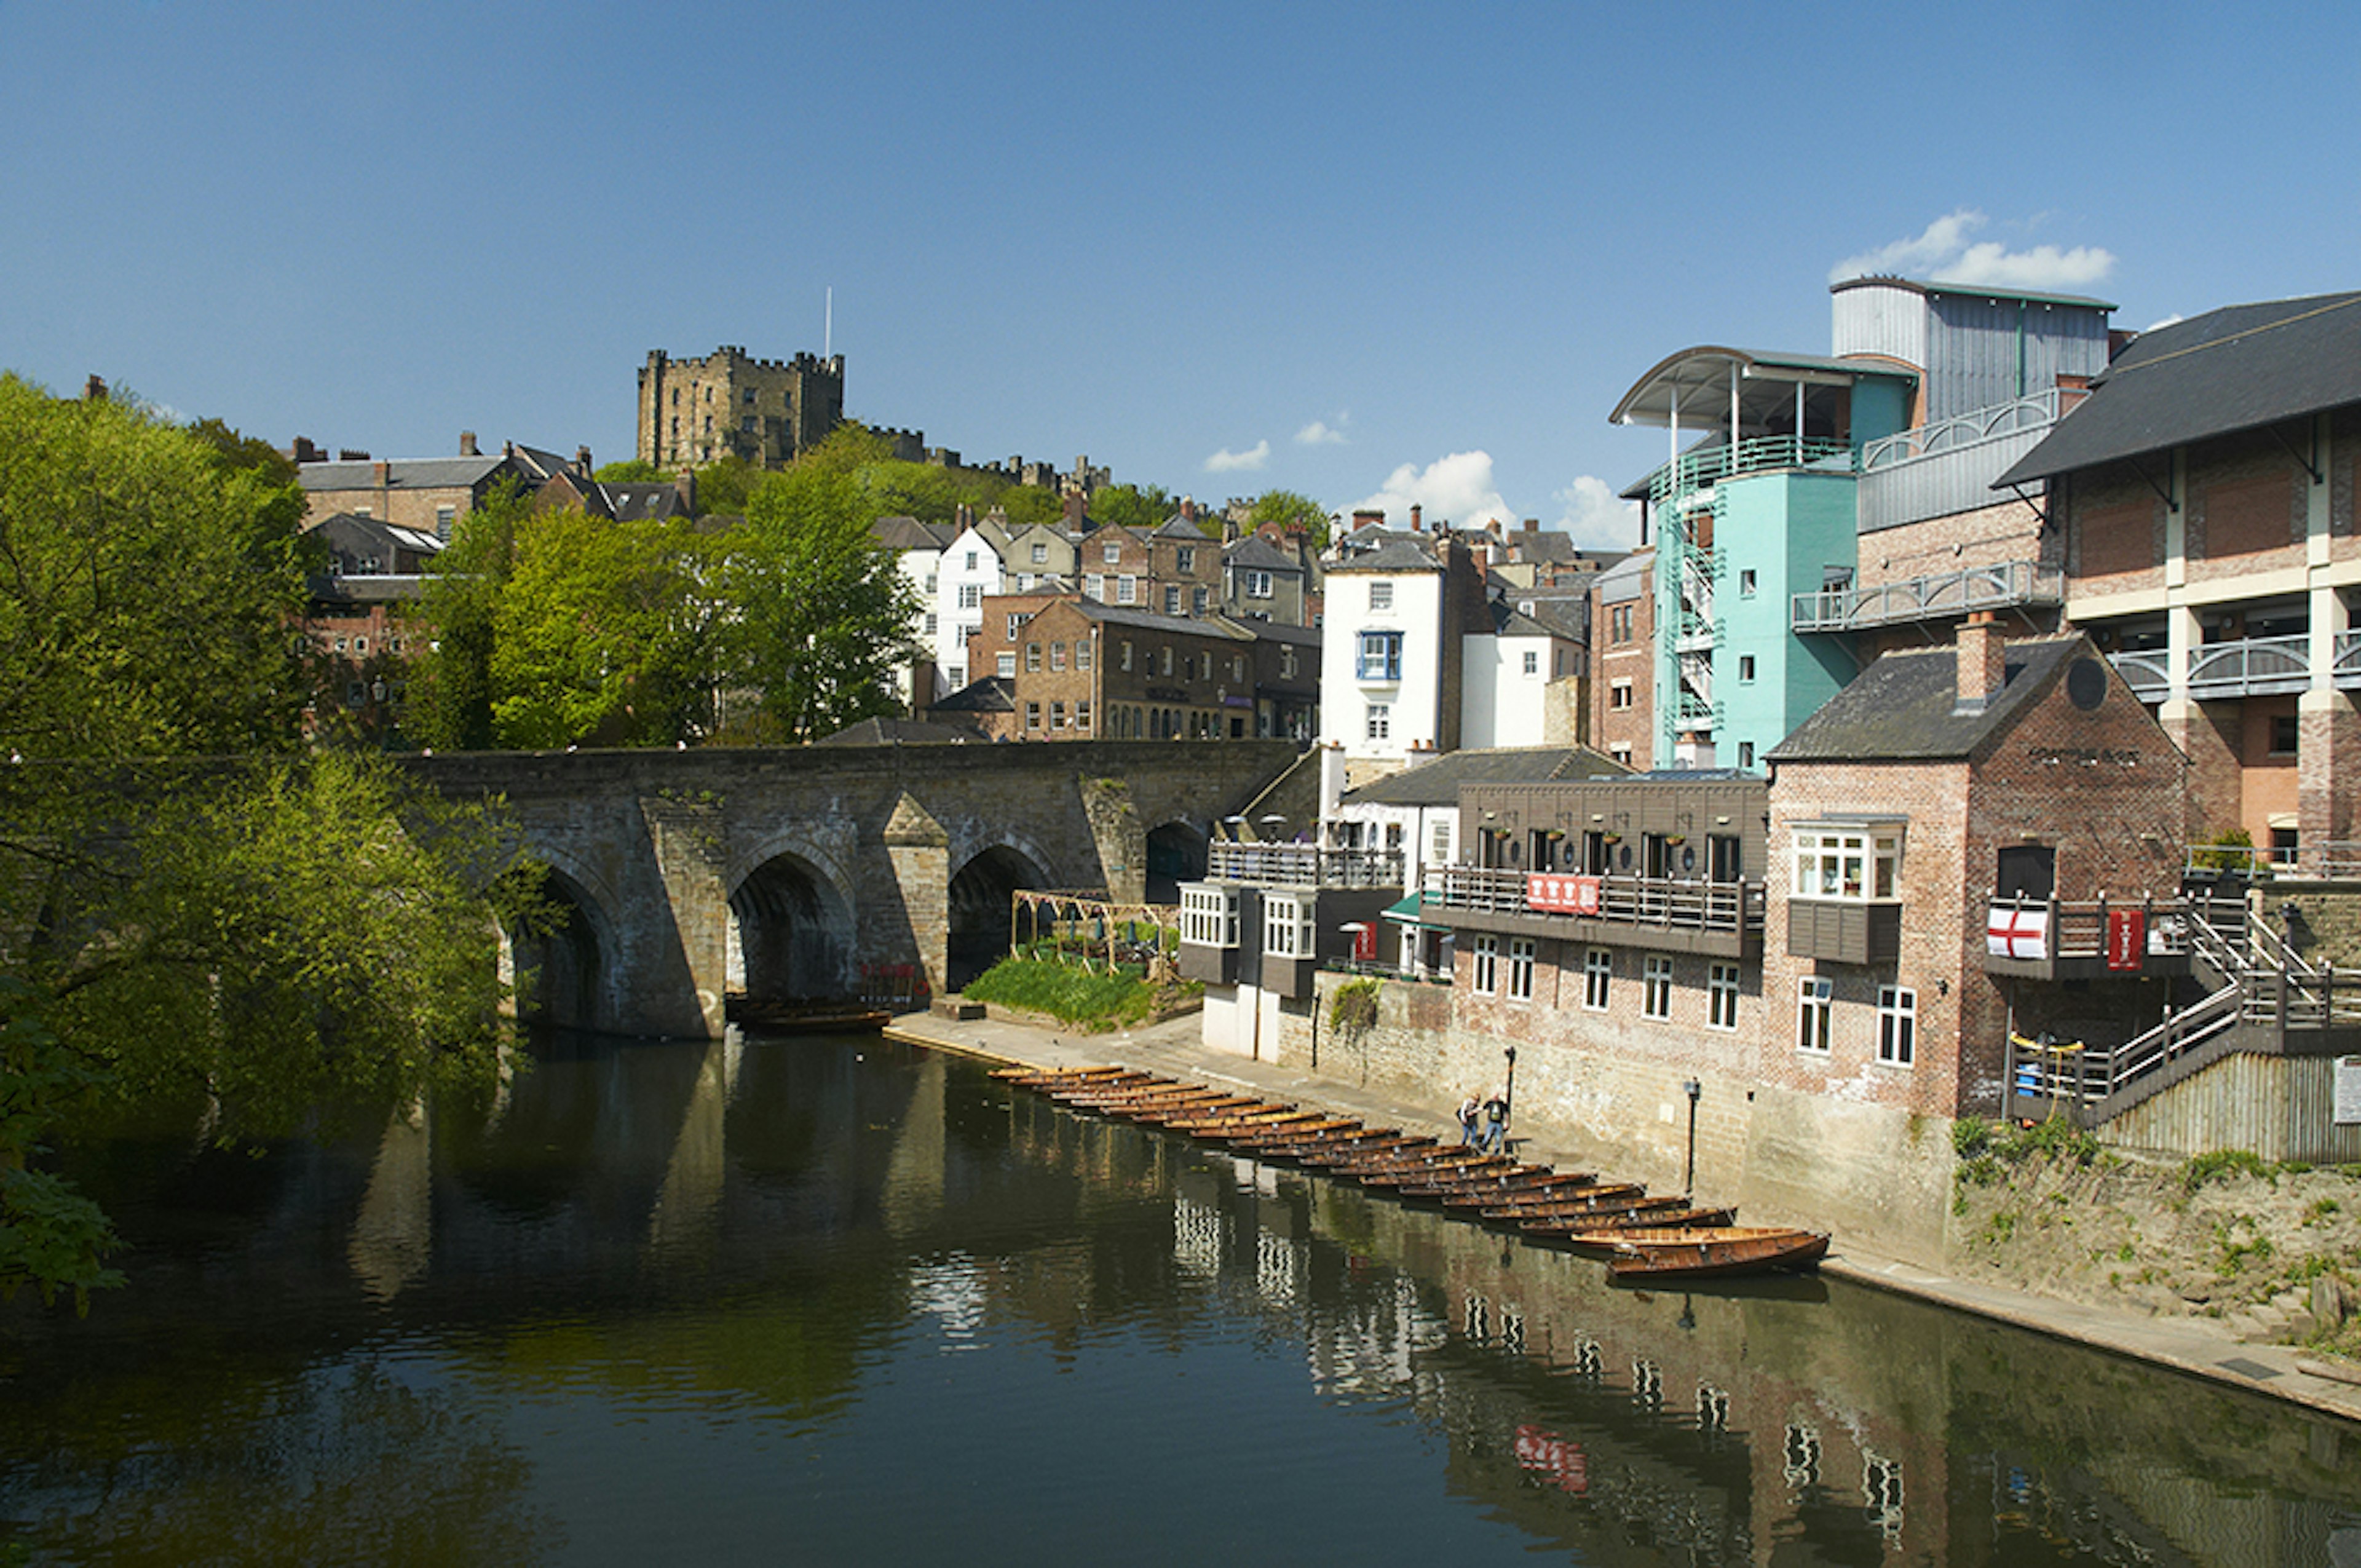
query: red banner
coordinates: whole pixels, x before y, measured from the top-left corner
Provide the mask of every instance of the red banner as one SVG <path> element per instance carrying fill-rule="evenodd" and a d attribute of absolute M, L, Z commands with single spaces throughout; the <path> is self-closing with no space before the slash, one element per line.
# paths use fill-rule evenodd
<path fill-rule="evenodd" d="M 2120 908 L 2107 911 L 2106 952 L 2108 969 L 2112 971 L 2138 971 L 2144 969 L 2147 944 L 2146 914 L 2144 909 Z"/>
<path fill-rule="evenodd" d="M 1598 876 L 1553 873 L 1538 873 L 1530 875 L 1526 901 L 1530 909 L 1589 916 L 1598 916 L 1601 905 L 1601 880 Z"/>
<path fill-rule="evenodd" d="M 1522 1468 L 1553 1481 L 1561 1491 L 1579 1495 L 1587 1492 L 1587 1464 L 1586 1453 L 1579 1443 L 1565 1440 L 1548 1429 L 1529 1423 L 1517 1427 L 1514 1446 L 1516 1460 Z"/>

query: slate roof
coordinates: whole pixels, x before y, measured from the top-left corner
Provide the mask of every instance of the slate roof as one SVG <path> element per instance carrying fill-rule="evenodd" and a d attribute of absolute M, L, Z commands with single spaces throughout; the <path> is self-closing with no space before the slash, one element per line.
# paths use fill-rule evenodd
<path fill-rule="evenodd" d="M 1224 564 L 1234 568 L 1286 572 L 1301 575 L 1302 569 L 1297 561 L 1259 536 L 1250 534 L 1242 537 L 1224 549 Z"/>
<path fill-rule="evenodd" d="M 1592 581 L 1602 603 L 1628 602 L 1649 595 L 1653 586 L 1653 549 L 1644 549 L 1631 554 L 1599 573 Z"/>
<path fill-rule="evenodd" d="M 947 725 L 900 718 L 873 718 L 849 727 L 815 742 L 823 745 L 867 745 L 891 743 L 975 743 L 980 738 L 972 731 Z"/>
<path fill-rule="evenodd" d="M 994 674 L 983 677 L 931 705 L 931 711 L 947 712 L 1005 713 L 1015 711 L 1014 685 L 1010 679 Z"/>
<path fill-rule="evenodd" d="M 1957 712 L 1957 652 L 1951 647 L 1885 653 L 1767 753 L 1771 762 L 1932 761 L 1965 759 L 2015 724 L 2077 657 L 2099 658 L 2087 638 L 2079 634 L 2007 643 L 2004 688 L 1981 712 Z"/>
<path fill-rule="evenodd" d="M 1154 536 L 1179 539 L 1193 543 L 1205 542 L 1211 537 L 1195 522 L 1175 514 L 1154 531 Z"/>
<path fill-rule="evenodd" d="M 508 460 L 500 455 L 397 460 L 387 463 L 389 483 L 392 488 L 435 488 L 470 487 L 501 467 Z M 302 464 L 298 468 L 298 483 L 305 491 L 377 488 L 373 461 L 337 461 Z"/>
<path fill-rule="evenodd" d="M 1411 541 L 1410 536 L 1389 534 L 1383 542 L 1341 554 L 1326 565 L 1329 572 L 1383 572 L 1437 571 L 1443 568 L 1430 550 Z"/>
<path fill-rule="evenodd" d="M 2261 427 L 2361 401 L 2361 291 L 2226 307 L 2138 335 L 2094 381 L 2092 395 L 2060 420 L 2046 437 L 1993 484 L 1998 489 L 2214 436 Z"/>
<path fill-rule="evenodd" d="M 679 492 L 672 484 L 660 482 L 601 482 L 596 488 L 603 494 L 613 517 L 619 521 L 632 521 L 667 518 L 685 510 L 679 505 Z"/>
<path fill-rule="evenodd" d="M 1441 754 L 1431 761 L 1346 792 L 1340 799 L 1344 805 L 1455 806 L 1462 784 L 1532 784 L 1626 777 L 1630 771 L 1590 748 L 1543 748 L 1466 749 Z"/>
<path fill-rule="evenodd" d="M 911 516 L 896 514 L 873 519 L 871 528 L 872 537 L 884 547 L 897 550 L 939 550 L 947 548 L 950 542 L 945 531 L 921 521 Z"/>

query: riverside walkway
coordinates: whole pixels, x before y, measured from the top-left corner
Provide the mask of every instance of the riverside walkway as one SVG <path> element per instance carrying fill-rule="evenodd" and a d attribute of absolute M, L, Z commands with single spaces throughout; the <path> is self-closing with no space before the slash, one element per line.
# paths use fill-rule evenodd
<path fill-rule="evenodd" d="M 1961 1278 L 1862 1251 L 1839 1234 L 1820 1268 L 1825 1275 L 1912 1297 L 2283 1400 L 2361 1424 L 2361 1385 L 2315 1372 L 2316 1357 L 2291 1345 L 2244 1343 L 2212 1319 L 2154 1318 L 2050 1298 L 1998 1284 Z M 1423 1127 L 1442 1135 L 1456 1136 L 1455 1108 L 1306 1078 L 1280 1066 L 1210 1049 L 1202 1045 L 1200 1018 L 1193 1014 L 1137 1028 L 1092 1035 L 1063 1030 L 1056 1025 L 994 1017 L 958 1020 L 914 1012 L 896 1018 L 884 1032 L 890 1039 L 981 1058 L 997 1064 L 1048 1068 L 1106 1064 L 1143 1069 L 1214 1085 L 1226 1085 L 1368 1121 Z M 1542 1163 L 1568 1163 L 1568 1157 L 1538 1137 L 1517 1139 L 1521 1155 Z"/>

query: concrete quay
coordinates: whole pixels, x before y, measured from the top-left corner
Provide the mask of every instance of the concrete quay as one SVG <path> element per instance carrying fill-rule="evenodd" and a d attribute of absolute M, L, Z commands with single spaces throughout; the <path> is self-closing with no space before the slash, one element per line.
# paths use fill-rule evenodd
<path fill-rule="evenodd" d="M 2293 1346 L 2242 1343 L 2214 1320 L 2154 1318 L 2048 1298 L 2002 1285 L 1961 1278 L 1861 1250 L 1839 1233 L 1820 1270 L 1829 1277 L 1915 1298 L 2284 1401 L 2361 1424 L 2361 1384 L 2326 1374 L 2321 1360 Z M 1209 1049 L 1202 1044 L 1197 1014 L 1105 1034 L 1082 1034 L 1050 1024 L 994 1016 L 957 1020 L 921 1012 L 899 1016 L 884 1030 L 889 1039 L 979 1058 L 998 1064 L 1046 1068 L 1118 1065 L 1259 1094 L 1376 1123 L 1422 1129 L 1456 1137 L 1455 1103 L 1414 1102 L 1323 1080 L 1315 1083 L 1276 1064 Z M 1544 1139 L 1516 1139 L 1519 1155 L 1542 1163 L 1570 1163 Z"/>

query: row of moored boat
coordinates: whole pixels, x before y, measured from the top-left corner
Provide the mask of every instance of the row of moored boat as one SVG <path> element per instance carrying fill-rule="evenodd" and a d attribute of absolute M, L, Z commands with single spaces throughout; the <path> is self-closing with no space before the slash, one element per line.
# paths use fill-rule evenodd
<path fill-rule="evenodd" d="M 1686 1197 L 1651 1197 L 1642 1185 L 1581 1171 L 1566 1172 L 1412 1133 L 1117 1066 L 1059 1069 L 1005 1069 L 994 1076 L 1078 1109 L 1220 1145 L 1258 1159 L 1289 1162 L 1410 1201 L 1428 1203 L 1606 1260 L 1618 1277 L 1728 1275 L 1813 1266 L 1828 1249 L 1827 1234 L 1781 1227 L 1737 1227 L 1732 1209 L 1700 1207 Z"/>

